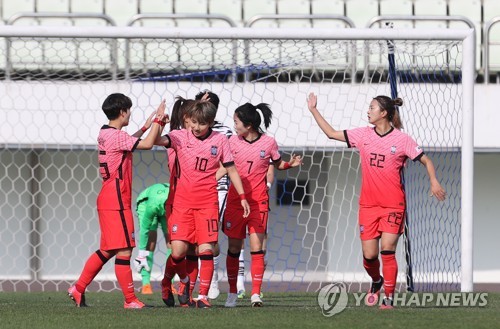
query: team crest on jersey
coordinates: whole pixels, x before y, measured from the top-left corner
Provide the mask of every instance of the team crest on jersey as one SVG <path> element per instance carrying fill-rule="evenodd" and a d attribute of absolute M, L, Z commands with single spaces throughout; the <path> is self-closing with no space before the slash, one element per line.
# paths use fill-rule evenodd
<path fill-rule="evenodd" d="M 393 156 L 396 152 L 396 146 L 392 146 L 391 149 L 391 151 L 390 151 Z"/>
<path fill-rule="evenodd" d="M 214 157 L 217 155 L 218 148 L 216 147 L 218 146 L 212 146 L 211 149 L 211 156 Z"/>
<path fill-rule="evenodd" d="M 226 224 L 226 228 L 229 230 L 231 227 L 231 222 L 227 221 Z"/>
<path fill-rule="evenodd" d="M 262 159 L 266 158 L 265 157 L 265 150 L 261 150 L 260 153 L 261 160 Z"/>
<path fill-rule="evenodd" d="M 172 233 L 175 234 L 176 233 L 178 229 L 176 224 L 174 224 L 172 228 Z"/>

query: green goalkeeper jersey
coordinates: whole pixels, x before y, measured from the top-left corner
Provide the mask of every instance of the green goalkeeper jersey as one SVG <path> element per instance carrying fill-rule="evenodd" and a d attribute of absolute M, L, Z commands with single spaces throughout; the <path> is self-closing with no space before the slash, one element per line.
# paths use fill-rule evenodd
<path fill-rule="evenodd" d="M 137 198 L 137 208 L 138 212 L 141 204 L 147 205 L 143 209 L 148 213 L 152 215 L 154 214 L 154 217 L 165 217 L 165 207 L 164 205 L 168 197 L 169 193 L 169 183 L 158 183 L 150 186 L 141 192 Z"/>

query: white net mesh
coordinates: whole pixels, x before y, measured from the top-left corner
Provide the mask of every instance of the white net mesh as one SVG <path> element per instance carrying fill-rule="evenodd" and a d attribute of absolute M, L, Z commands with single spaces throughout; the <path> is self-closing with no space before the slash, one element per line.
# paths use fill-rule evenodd
<path fill-rule="evenodd" d="M 276 137 L 285 160 L 293 153 L 304 155 L 304 165 L 299 169 L 279 173 L 272 190 L 267 263 L 264 290 L 313 290 L 326 281 L 345 281 L 354 292 L 370 281 L 363 269 L 357 223 L 360 178 L 358 153 L 346 148 L 344 143 L 331 142 L 322 134 L 306 108 L 306 96 L 311 90 L 318 94 L 318 106 L 328 121 L 341 130 L 367 125 L 366 112 L 371 98 L 379 94 L 390 95 L 386 41 L 291 40 L 159 39 L 106 39 L 89 38 L 10 38 L 0 50 L 0 58 L 8 64 L 2 72 L 0 108 L 0 186 L 5 193 L 0 197 L 0 211 L 4 225 L 0 237 L 4 252 L 0 254 L 0 290 L 63 290 L 77 278 L 86 259 L 100 244 L 95 202 L 100 186 L 95 140 L 100 126 L 107 122 L 99 106 L 108 94 L 118 91 L 130 96 L 134 103 L 128 132 L 135 132 L 164 97 L 171 106 L 176 95 L 191 98 L 202 89 L 209 89 L 219 95 L 221 102 L 217 118 L 231 128 L 234 109 L 245 102 L 270 104 L 275 116 L 268 133 Z M 400 265 L 399 288 L 404 289 L 408 283 L 417 290 L 455 289 L 460 281 L 460 212 L 461 42 L 396 41 L 399 96 L 406 102 L 401 109 L 405 129 L 430 155 L 449 197 L 447 202 L 439 204 L 428 196 L 429 184 L 422 166 L 411 164 L 406 171 L 409 206 L 409 257 L 405 256 L 402 242 L 397 256 Z M 153 182 L 168 182 L 167 157 L 164 150 L 156 148 L 152 151 L 134 152 L 134 197 Z M 117 288 L 112 267 L 107 265 L 88 289 L 105 291 Z M 165 242 L 159 237 L 152 276 L 153 286 L 157 291 L 165 260 Z M 407 282 L 403 265 L 409 259 L 411 274 Z M 225 236 L 220 235 L 223 259 L 227 248 Z M 223 260 L 218 277 L 226 280 Z M 247 270 L 250 255 L 246 249 Z"/>

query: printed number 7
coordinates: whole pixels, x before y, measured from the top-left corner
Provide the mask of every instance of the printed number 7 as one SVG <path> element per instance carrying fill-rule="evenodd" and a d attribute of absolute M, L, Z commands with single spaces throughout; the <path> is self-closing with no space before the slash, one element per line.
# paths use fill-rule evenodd
<path fill-rule="evenodd" d="M 253 164 L 253 161 L 247 161 L 247 163 L 249 163 L 248 173 L 249 175 Z"/>

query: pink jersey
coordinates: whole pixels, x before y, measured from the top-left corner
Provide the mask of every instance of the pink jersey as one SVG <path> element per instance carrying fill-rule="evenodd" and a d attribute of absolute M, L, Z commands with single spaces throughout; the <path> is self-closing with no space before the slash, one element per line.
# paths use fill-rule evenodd
<path fill-rule="evenodd" d="M 229 142 L 236 166 L 242 181 L 248 203 L 251 205 L 257 205 L 264 201 L 268 201 L 267 183 L 266 179 L 270 161 L 279 161 L 281 157 L 278 151 L 278 146 L 275 139 L 262 133 L 256 140 L 250 142 L 239 136 L 234 136 L 230 137 Z M 228 200 L 228 205 L 241 206 L 240 197 L 232 184 L 229 189 Z"/>
<path fill-rule="evenodd" d="M 177 178 L 176 176 L 178 163 L 176 153 L 173 149 L 169 148 L 167 149 L 168 161 L 168 165 L 170 173 L 170 177 L 169 181 L 170 187 L 168 198 L 167 197 L 166 204 L 168 205 L 172 205 L 173 203 L 176 187 Z"/>
<path fill-rule="evenodd" d="M 405 209 L 405 200 L 404 187 L 402 183 L 402 169 L 407 158 L 417 161 L 424 153 L 423 151 L 411 137 L 397 129 L 392 128 L 389 132 L 382 136 L 376 133 L 374 127 L 365 127 L 349 130 L 345 130 L 344 133 L 348 147 L 359 148 L 362 173 L 362 181 L 361 194 L 359 202 L 361 206 L 379 206 L 400 209 Z"/>
<path fill-rule="evenodd" d="M 176 152 L 178 164 L 176 171 L 177 182 L 175 188 L 175 194 L 173 203 L 174 207 L 191 208 L 218 208 L 218 199 L 216 173 L 219 168 L 221 163 L 226 167 L 234 164 L 227 137 L 217 132 L 211 131 L 207 138 L 201 139 L 194 136 L 191 131 L 183 129 L 170 132 L 167 136 L 171 143 L 170 147 Z"/>
<path fill-rule="evenodd" d="M 99 170 L 100 174 L 103 179 L 103 184 L 97 199 L 97 206 L 98 210 L 116 210 L 131 209 L 132 170 L 132 154 L 139 142 L 139 138 L 132 136 L 125 132 L 106 125 L 101 128 L 98 137 L 98 150 Z"/>

